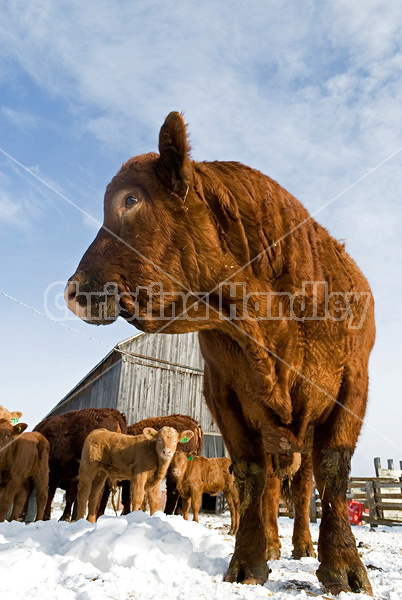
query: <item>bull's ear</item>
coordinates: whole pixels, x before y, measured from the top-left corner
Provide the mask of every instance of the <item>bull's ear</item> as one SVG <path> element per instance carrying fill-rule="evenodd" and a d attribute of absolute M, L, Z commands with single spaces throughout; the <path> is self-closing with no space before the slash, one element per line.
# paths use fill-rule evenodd
<path fill-rule="evenodd" d="M 25 423 L 19 423 L 13 426 L 13 435 L 18 435 L 20 434 L 27 429 L 28 425 Z"/>
<path fill-rule="evenodd" d="M 153 439 L 157 434 L 157 431 L 153 428 L 149 427 L 145 427 L 143 430 L 143 435 L 149 440 Z"/>
<path fill-rule="evenodd" d="M 160 156 L 157 163 L 157 171 L 162 183 L 183 199 L 186 197 L 191 178 L 190 146 L 188 141 L 185 124 L 182 115 L 177 112 L 170 112 L 161 128 L 159 136 L 159 150 Z"/>
<path fill-rule="evenodd" d="M 186 443 L 191 440 L 194 436 L 194 435 L 193 431 L 189 430 L 185 430 L 179 434 L 179 442 L 182 443 Z"/>

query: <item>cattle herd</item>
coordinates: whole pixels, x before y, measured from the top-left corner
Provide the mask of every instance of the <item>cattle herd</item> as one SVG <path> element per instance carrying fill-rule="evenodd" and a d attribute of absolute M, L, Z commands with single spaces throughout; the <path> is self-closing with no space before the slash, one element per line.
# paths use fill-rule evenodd
<path fill-rule="evenodd" d="M 197 522 L 202 492 L 213 495 L 224 492 L 232 515 L 231 532 L 235 533 L 238 526 L 238 496 L 229 458 L 209 459 L 199 456 L 203 443 L 203 433 L 197 422 L 189 416 L 177 414 L 164 417 L 150 418 L 128 426 L 125 415 L 116 409 L 106 408 L 76 410 L 42 420 L 31 432 L 25 432 L 27 424 L 11 422 L 21 417 L 21 413 L 11 413 L 0 406 L 0 521 L 4 521 L 8 513 L 10 520 L 25 518 L 30 495 L 35 485 L 37 503 L 36 520 L 47 520 L 51 518 L 52 501 L 57 487 L 65 490 L 66 504 L 60 520 L 74 520 L 86 517 L 92 523 L 104 512 L 111 488 L 119 484 L 122 488 L 123 514 L 136 510 L 149 508 L 152 515 L 159 508 L 161 480 L 167 478 L 167 498 L 165 510 L 168 514 L 181 511 L 181 498 L 183 502 L 183 516 L 187 520 L 191 504 Z"/>

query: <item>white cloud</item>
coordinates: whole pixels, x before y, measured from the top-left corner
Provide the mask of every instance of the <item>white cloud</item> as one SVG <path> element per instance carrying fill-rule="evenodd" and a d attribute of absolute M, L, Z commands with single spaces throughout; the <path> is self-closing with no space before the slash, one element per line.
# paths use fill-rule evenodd
<path fill-rule="evenodd" d="M 0 223 L 7 224 L 17 224 L 19 220 L 20 212 L 20 208 L 0 189 Z"/>
<path fill-rule="evenodd" d="M 1 109 L 2 114 L 22 129 L 31 128 L 36 128 L 38 124 L 37 119 L 32 115 L 21 111 L 17 111 L 9 107 L 3 106 Z"/>
<path fill-rule="evenodd" d="M 301 199 L 312 212 L 347 187 L 402 145 L 402 50 L 402 5 L 399 0 L 322 1 L 312 0 L 263 3 L 259 0 L 219 3 L 215 1 L 168 3 L 158 0 L 117 3 L 99 0 L 95 10 L 91 3 L 44 0 L 40 3 L 24 2 L 9 3 L 2 9 L 0 77 L 10 76 L 10 65 L 18 65 L 48 97 L 69 107 L 74 126 L 84 137 L 88 132 L 113 153 L 128 155 L 156 149 L 159 126 L 169 110 L 185 110 L 196 159 L 240 160 L 269 174 Z M 379 319 L 395 313 L 395 300 L 400 293 L 402 202 L 402 153 L 350 190 L 316 217 L 336 236 L 347 240 L 347 248 L 369 278 L 378 297 Z M 399 341 L 391 337 L 392 323 L 377 343 L 384 354 L 389 343 L 397 355 Z M 10 107 L 4 115 L 22 121 L 24 113 Z M 6 194 L 4 213 L 15 219 Z M 372 392 L 380 395 L 380 384 Z"/>

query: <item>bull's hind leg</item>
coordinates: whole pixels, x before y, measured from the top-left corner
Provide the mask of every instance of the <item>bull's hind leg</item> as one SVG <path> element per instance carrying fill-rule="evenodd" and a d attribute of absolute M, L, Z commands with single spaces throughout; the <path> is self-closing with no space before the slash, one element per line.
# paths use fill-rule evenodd
<path fill-rule="evenodd" d="M 359 557 L 349 521 L 346 497 L 351 458 L 358 438 L 366 405 L 368 381 L 367 372 L 360 368 L 346 369 L 338 401 L 342 406 L 337 404 L 325 423 L 315 430 L 313 460 L 315 478 L 321 496 L 322 512 L 318 549 L 318 557 L 321 564 L 317 572 L 317 576 L 327 590 L 332 593 L 364 591 L 372 595 L 372 589 L 365 569 Z"/>
<path fill-rule="evenodd" d="M 312 469 L 312 455 L 310 454 L 302 454 L 301 463 L 300 467 L 293 477 L 290 488 L 294 509 L 293 547 L 292 556 L 296 559 L 303 557 L 315 557 L 315 553 L 311 537 L 309 524 L 310 510 L 310 500 L 313 486 Z"/>

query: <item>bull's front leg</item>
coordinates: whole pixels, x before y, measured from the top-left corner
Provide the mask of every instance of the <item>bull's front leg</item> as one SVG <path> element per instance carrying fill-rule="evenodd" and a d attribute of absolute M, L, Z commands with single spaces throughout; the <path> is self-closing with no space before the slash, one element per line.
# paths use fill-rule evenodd
<path fill-rule="evenodd" d="M 266 560 L 266 551 L 267 545 L 262 512 L 262 498 L 265 485 L 265 469 L 263 463 L 248 456 L 246 457 L 233 459 L 233 470 L 239 493 L 240 505 L 240 517 L 239 528 L 236 538 L 235 551 L 224 580 L 228 582 L 238 582 L 248 584 L 263 584 L 268 579 L 269 571 Z"/>
<path fill-rule="evenodd" d="M 242 407 L 234 390 L 221 378 L 212 365 L 207 365 L 205 372 L 205 385 L 204 390 L 207 403 L 219 427 L 232 460 L 233 471 L 239 493 L 240 511 L 239 529 L 236 538 L 235 550 L 227 572 L 224 581 L 251 584 L 264 584 L 268 577 L 269 571 L 266 560 L 266 539 L 263 519 L 262 500 L 266 476 L 266 461 L 259 433 L 250 429 L 244 419 Z"/>
<path fill-rule="evenodd" d="M 343 404 L 338 403 L 338 408 L 322 426 L 316 428 L 314 437 L 313 460 L 314 473 L 322 504 L 322 515 L 318 546 L 318 557 L 320 564 L 317 574 L 325 589 L 335 595 L 341 592 L 357 592 L 362 591 L 372 595 L 372 588 L 365 568 L 359 556 L 348 517 L 347 500 L 347 489 L 351 458 L 360 430 L 366 404 L 368 381 L 367 375 L 360 365 L 356 367 L 345 369 L 341 391 L 339 397 Z"/>

